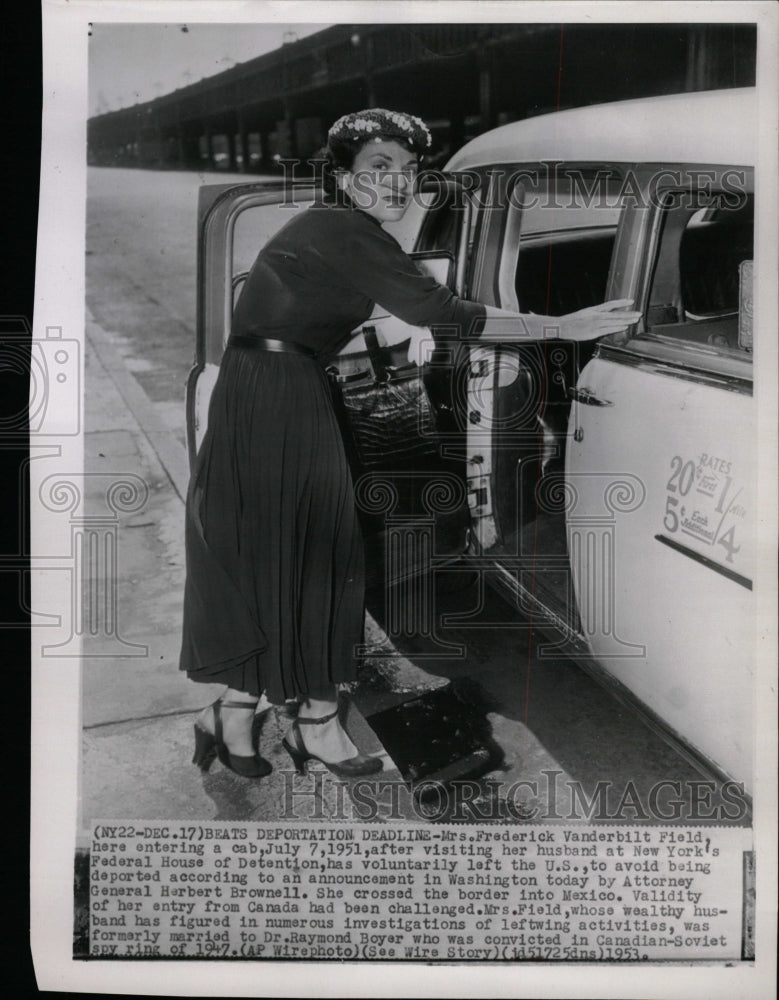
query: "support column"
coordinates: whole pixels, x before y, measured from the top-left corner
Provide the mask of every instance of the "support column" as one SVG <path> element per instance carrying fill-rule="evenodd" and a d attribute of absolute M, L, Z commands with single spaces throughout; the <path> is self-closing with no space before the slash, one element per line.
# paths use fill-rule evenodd
<path fill-rule="evenodd" d="M 186 147 L 185 138 L 182 126 L 181 121 L 177 119 L 176 126 L 176 139 L 177 161 L 179 168 L 186 168 Z"/>
<path fill-rule="evenodd" d="M 188 168 L 199 169 L 200 165 L 200 147 L 197 135 L 187 135 L 185 138 L 185 166 Z"/>
<path fill-rule="evenodd" d="M 258 130 L 259 141 L 260 145 L 260 169 L 266 172 L 271 169 L 271 165 L 269 157 L 269 132 L 267 128 L 261 126 Z"/>
<path fill-rule="evenodd" d="M 366 93 L 366 107 L 377 107 L 377 101 L 375 83 L 372 70 L 373 64 L 374 40 L 372 36 L 367 36 L 363 49 L 364 55 L 364 74 Z"/>
<path fill-rule="evenodd" d="M 206 123 L 205 128 L 205 134 L 208 168 L 213 170 L 215 165 L 214 162 L 213 137 L 210 123 Z"/>
<path fill-rule="evenodd" d="M 465 142 L 465 115 L 462 109 L 456 109 L 451 113 L 449 136 L 450 145 L 453 152 L 461 148 Z"/>
<path fill-rule="evenodd" d="M 295 125 L 295 119 L 291 103 L 285 98 L 284 105 L 284 120 L 288 138 L 288 148 L 286 155 L 293 158 L 298 157 L 297 140 Z"/>
<path fill-rule="evenodd" d="M 163 135 L 162 129 L 159 124 L 155 122 L 154 127 L 154 143 L 155 147 L 154 162 L 157 167 L 165 167 L 167 164 L 167 142 Z"/>
<path fill-rule="evenodd" d="M 239 145 L 239 150 L 241 158 L 241 162 L 238 167 L 240 173 L 245 173 L 249 170 L 250 156 L 248 133 L 242 110 L 238 108 L 236 114 Z"/>
<path fill-rule="evenodd" d="M 481 129 L 486 132 L 495 125 L 494 89 L 492 60 L 489 52 L 480 54 L 479 63 L 479 102 Z"/>

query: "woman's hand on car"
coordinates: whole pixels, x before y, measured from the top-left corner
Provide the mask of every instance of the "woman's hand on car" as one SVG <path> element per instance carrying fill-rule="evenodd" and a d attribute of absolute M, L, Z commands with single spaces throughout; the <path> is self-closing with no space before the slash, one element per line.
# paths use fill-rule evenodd
<path fill-rule="evenodd" d="M 638 322 L 642 313 L 627 309 L 634 304 L 632 299 L 615 299 L 570 313 L 557 318 L 560 338 L 573 341 L 586 341 L 622 331 L 627 327 Z"/>
<path fill-rule="evenodd" d="M 561 316 L 550 316 L 531 313 L 518 313 L 489 305 L 485 306 L 486 316 L 480 338 L 482 342 L 502 343 L 544 341 L 557 338 L 573 341 L 586 341 L 622 331 L 639 321 L 641 313 L 630 309 L 634 300 L 625 298 L 612 300 Z"/>
<path fill-rule="evenodd" d="M 492 306 L 486 306 L 486 318 L 480 339 L 486 343 L 543 341 L 554 338 L 575 341 L 586 341 L 622 331 L 639 321 L 642 313 L 628 309 L 634 301 L 626 298 L 612 300 L 561 316 L 542 316 L 530 313 L 522 314 Z M 422 365 L 434 341 L 429 328 L 411 326 L 392 316 L 382 315 L 376 325 L 381 344 L 393 344 L 409 338 L 408 361 Z"/>

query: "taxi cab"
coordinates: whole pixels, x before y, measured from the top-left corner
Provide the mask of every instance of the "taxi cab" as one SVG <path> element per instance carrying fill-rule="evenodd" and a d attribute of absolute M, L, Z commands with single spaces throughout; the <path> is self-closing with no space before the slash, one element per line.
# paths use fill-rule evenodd
<path fill-rule="evenodd" d="M 401 243 L 461 296 L 509 309 L 555 316 L 611 299 L 632 298 L 643 317 L 637 326 L 586 345 L 555 339 L 529 344 L 507 331 L 506 342 L 464 344 L 434 331 L 422 373 L 435 414 L 435 428 L 417 467 L 364 468 L 350 447 L 358 506 L 362 504 L 366 534 L 387 542 L 399 519 L 435 527 L 425 551 L 406 545 L 407 574 L 460 566 L 504 595 L 547 640 L 539 655 L 569 655 L 710 774 L 737 780 L 751 790 L 754 677 L 755 484 L 752 301 L 755 91 L 734 89 L 621 102 L 539 116 L 485 133 L 463 147 L 442 171 L 420 176 L 418 197 L 394 232 Z M 243 279 L 264 241 L 315 195 L 310 183 L 265 183 L 209 185 L 201 189 L 196 360 L 186 388 L 190 458 L 205 431 L 208 402 Z M 384 344 L 389 372 L 406 364 L 407 327 L 379 313 L 369 321 Z M 335 365 L 341 382 L 371 367 L 358 331 Z M 377 483 L 405 483 L 413 477 L 416 488 L 396 490 L 385 508 L 363 501 Z M 448 501 L 434 503 L 436 481 Z"/>

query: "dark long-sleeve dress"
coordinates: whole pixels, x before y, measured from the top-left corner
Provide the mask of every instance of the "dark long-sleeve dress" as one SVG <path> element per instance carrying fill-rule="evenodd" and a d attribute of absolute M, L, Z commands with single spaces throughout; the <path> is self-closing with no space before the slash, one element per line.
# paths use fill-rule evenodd
<path fill-rule="evenodd" d="M 364 567 L 361 531 L 355 511 L 351 477 L 322 362 L 338 351 L 354 328 L 370 316 L 375 303 L 412 325 L 459 324 L 465 331 L 486 314 L 483 305 L 462 300 L 421 272 L 375 218 L 345 202 L 323 201 L 295 216 L 262 250 L 248 276 L 233 316 L 232 334 L 291 341 L 315 351 L 317 357 L 232 346 L 226 349 L 210 404 L 208 426 L 192 474 L 186 504 L 185 538 L 187 567 L 180 666 L 195 681 L 218 682 L 277 703 L 356 677 L 355 646 L 361 641 L 364 616 Z"/>

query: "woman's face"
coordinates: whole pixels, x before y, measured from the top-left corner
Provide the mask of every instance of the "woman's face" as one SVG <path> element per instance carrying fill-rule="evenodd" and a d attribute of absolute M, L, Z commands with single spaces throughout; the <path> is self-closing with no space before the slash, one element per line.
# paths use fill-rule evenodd
<path fill-rule="evenodd" d="M 415 178 L 419 167 L 418 155 L 394 140 L 371 141 L 361 148 L 355 157 L 351 170 L 342 172 L 340 183 L 342 188 L 359 208 L 382 222 L 395 221 L 403 216 L 411 200 Z"/>

